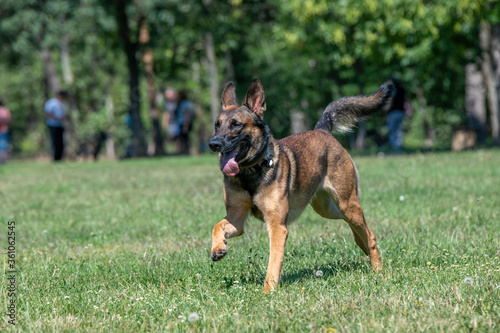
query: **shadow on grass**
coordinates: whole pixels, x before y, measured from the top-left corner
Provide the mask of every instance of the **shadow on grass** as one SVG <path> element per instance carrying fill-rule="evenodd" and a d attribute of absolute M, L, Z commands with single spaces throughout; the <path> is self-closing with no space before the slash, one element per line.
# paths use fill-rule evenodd
<path fill-rule="evenodd" d="M 425 154 L 430 154 L 449 153 L 454 152 L 451 147 L 447 146 L 439 146 L 441 147 L 427 148 L 423 147 L 419 148 L 405 148 L 400 151 L 395 151 L 391 149 L 378 147 L 371 148 L 360 150 L 347 149 L 350 155 L 354 157 L 371 157 L 369 156 L 388 157 L 407 156 Z M 456 153 L 467 152 L 479 151 L 485 149 L 499 149 L 499 146 L 492 143 L 488 143 L 486 144 L 482 144 L 470 149 L 466 149 L 462 151 L 455 152 Z M 348 148 L 348 145 L 343 146 Z"/>
<path fill-rule="evenodd" d="M 370 267 L 364 262 L 360 260 L 340 259 L 332 263 L 320 265 L 313 268 L 289 269 L 284 268 L 280 280 L 280 285 L 290 285 L 299 282 L 316 279 L 320 277 L 323 279 L 336 276 L 343 273 L 359 271 L 366 273 L 371 271 Z M 255 265 L 251 262 L 249 262 L 248 271 L 240 275 L 238 279 L 244 283 L 248 283 L 260 285 L 264 284 L 266 273 L 265 271 L 266 267 Z M 226 288 L 230 288 L 233 284 L 235 278 L 225 277 Z"/>
<path fill-rule="evenodd" d="M 339 260 L 329 265 L 321 265 L 313 269 L 307 268 L 297 270 L 289 272 L 284 271 L 280 280 L 282 285 L 288 285 L 303 281 L 308 280 L 316 279 L 320 277 L 324 279 L 329 277 L 333 277 L 339 274 L 347 272 L 356 271 L 369 272 L 369 267 L 365 263 L 361 261 L 347 260 Z"/>

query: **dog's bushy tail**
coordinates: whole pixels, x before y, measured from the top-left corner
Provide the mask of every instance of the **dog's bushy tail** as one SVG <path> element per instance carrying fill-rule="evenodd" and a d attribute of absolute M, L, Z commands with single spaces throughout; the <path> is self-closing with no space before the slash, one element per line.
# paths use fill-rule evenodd
<path fill-rule="evenodd" d="M 345 97 L 332 102 L 328 105 L 314 128 L 316 130 L 320 129 L 330 132 L 334 131 L 339 132 L 345 132 L 350 131 L 357 121 L 373 113 L 386 106 L 391 99 L 395 90 L 394 84 L 383 84 L 372 95 L 361 96 Z"/>

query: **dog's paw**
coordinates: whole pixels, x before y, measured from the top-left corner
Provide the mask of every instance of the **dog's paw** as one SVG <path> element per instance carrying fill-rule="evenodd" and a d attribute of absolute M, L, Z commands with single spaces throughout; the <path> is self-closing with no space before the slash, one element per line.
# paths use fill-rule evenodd
<path fill-rule="evenodd" d="M 223 246 L 215 247 L 211 252 L 211 257 L 212 261 L 218 261 L 224 258 L 228 251 L 227 247 L 228 246 L 224 244 Z"/>

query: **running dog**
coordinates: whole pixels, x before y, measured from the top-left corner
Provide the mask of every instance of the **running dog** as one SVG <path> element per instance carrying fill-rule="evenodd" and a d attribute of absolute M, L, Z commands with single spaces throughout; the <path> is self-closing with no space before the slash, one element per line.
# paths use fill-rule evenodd
<path fill-rule="evenodd" d="M 242 105 L 238 105 L 233 82 L 228 83 L 224 89 L 221 100 L 221 111 L 215 123 L 215 133 L 208 144 L 212 151 L 219 152 L 220 167 L 224 175 L 224 198 L 227 215 L 213 229 L 211 259 L 217 262 L 228 253 L 227 239 L 243 234 L 245 221 L 250 214 L 265 222 L 270 239 L 270 256 L 264 288 L 265 293 L 277 288 L 281 272 L 288 232 L 287 224 L 298 217 L 309 203 L 320 216 L 329 219 L 343 219 L 348 223 L 354 235 L 355 242 L 370 259 L 373 271 L 382 270 L 382 261 L 377 247 L 375 235 L 367 226 L 360 202 L 359 175 L 350 155 L 330 133 L 334 131 L 348 131 L 360 119 L 369 115 L 386 106 L 395 91 L 392 85 L 384 84 L 372 95 L 341 98 L 329 104 L 313 130 L 293 135 L 280 140 L 274 139 L 263 119 L 263 114 L 266 109 L 265 93 L 260 80 L 256 78 L 252 81 Z"/>

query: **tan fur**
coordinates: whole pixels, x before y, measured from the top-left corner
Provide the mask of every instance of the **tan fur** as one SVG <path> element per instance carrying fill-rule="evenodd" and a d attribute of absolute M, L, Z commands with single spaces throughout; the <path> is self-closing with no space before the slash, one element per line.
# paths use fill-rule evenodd
<path fill-rule="evenodd" d="M 244 220 L 251 214 L 264 221 L 270 238 L 270 252 L 268 268 L 264 288 L 264 292 L 276 289 L 279 281 L 288 234 L 287 224 L 298 217 L 309 203 L 320 216 L 330 219 L 344 219 L 351 227 L 356 243 L 370 258 L 373 271 L 382 270 L 382 262 L 376 243 L 375 235 L 367 227 L 359 199 L 358 174 L 353 162 L 349 155 L 333 136 L 323 129 L 318 129 L 286 137 L 281 140 L 269 138 L 269 153 L 272 158 L 272 167 L 258 167 L 258 163 L 243 169 L 235 177 L 225 176 L 224 185 L 224 197 L 227 214 L 213 229 L 211 257 L 215 261 L 222 259 L 228 251 L 226 239 L 243 234 Z M 240 161 L 243 165 L 245 160 L 257 156 L 260 162 L 265 158 L 258 155 L 259 148 L 263 141 L 263 131 L 256 126 L 255 119 L 260 120 L 251 112 L 262 114 L 265 105 L 264 94 L 259 80 L 257 90 L 253 82 L 243 106 L 230 105 L 236 100 L 226 86 L 221 104 L 223 110 L 219 116 L 219 123 L 214 138 L 223 138 L 229 140 L 236 135 L 250 135 L 256 143 Z M 256 169 L 257 184 L 245 184 L 245 172 L 252 176 L 252 167 Z M 246 125 L 237 133 L 228 125 L 234 118 Z M 256 97 L 252 100 L 255 90 L 260 94 Z M 361 99 L 351 103 L 362 103 Z"/>

